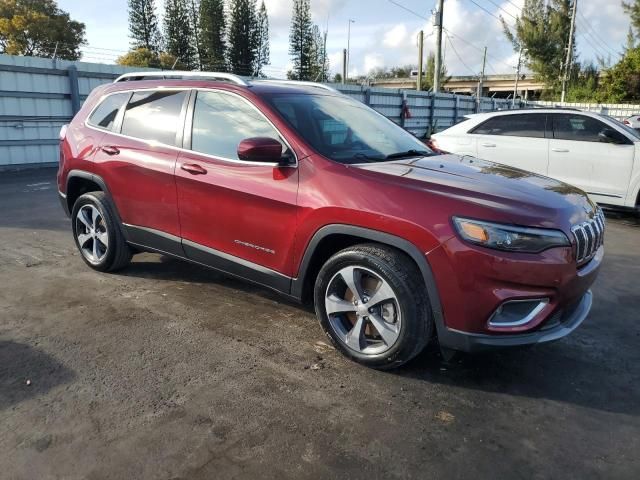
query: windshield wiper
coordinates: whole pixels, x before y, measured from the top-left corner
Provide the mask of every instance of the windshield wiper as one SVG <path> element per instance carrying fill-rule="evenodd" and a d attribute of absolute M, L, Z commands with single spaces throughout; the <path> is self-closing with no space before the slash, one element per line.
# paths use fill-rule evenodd
<path fill-rule="evenodd" d="M 385 157 L 386 160 L 394 159 L 398 159 L 412 157 L 423 156 L 427 156 L 432 153 L 426 150 L 420 150 L 412 149 L 403 152 L 399 152 L 390 154 Z"/>

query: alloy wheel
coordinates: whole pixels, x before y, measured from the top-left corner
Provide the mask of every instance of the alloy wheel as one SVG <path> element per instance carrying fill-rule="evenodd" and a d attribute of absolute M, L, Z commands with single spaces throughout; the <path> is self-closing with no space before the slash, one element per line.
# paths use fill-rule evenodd
<path fill-rule="evenodd" d="M 329 282 L 325 295 L 325 309 L 331 326 L 339 339 L 349 348 L 359 353 L 367 355 L 380 354 L 390 349 L 397 341 L 403 325 L 397 296 L 389 283 L 378 274 L 369 269 L 358 266 L 348 266 L 339 270 Z"/>
<path fill-rule="evenodd" d="M 81 207 L 78 211 L 76 217 L 76 235 L 81 253 L 90 263 L 97 264 L 104 259 L 107 254 L 109 245 L 109 240 L 106 223 L 100 211 L 93 205 L 88 204 Z"/>

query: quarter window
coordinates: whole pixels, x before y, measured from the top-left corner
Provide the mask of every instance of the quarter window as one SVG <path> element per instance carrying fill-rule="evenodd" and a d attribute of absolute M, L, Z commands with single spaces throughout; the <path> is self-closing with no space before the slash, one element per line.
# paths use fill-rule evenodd
<path fill-rule="evenodd" d="M 144 91 L 134 93 L 126 108 L 122 126 L 122 134 L 146 140 L 155 141 L 174 146 L 176 142 L 176 137 L 180 123 L 180 114 L 187 91 Z"/>
<path fill-rule="evenodd" d="M 494 117 L 486 121 L 471 131 L 470 133 L 485 135 L 512 136 L 534 138 L 544 138 L 545 134 L 546 114 L 509 114 Z"/>
<path fill-rule="evenodd" d="M 245 101 L 233 95 L 218 92 L 204 91 L 198 91 L 194 107 L 191 149 L 195 151 L 226 159 L 238 159 L 237 150 L 239 143 L 245 139 L 255 137 L 271 137 L 283 143 L 278 133 L 263 115 Z"/>
<path fill-rule="evenodd" d="M 125 92 L 127 93 L 118 93 L 107 96 L 93 112 L 87 121 L 90 125 L 108 130 L 112 130 L 118 113 L 120 109 L 131 93 Z"/>

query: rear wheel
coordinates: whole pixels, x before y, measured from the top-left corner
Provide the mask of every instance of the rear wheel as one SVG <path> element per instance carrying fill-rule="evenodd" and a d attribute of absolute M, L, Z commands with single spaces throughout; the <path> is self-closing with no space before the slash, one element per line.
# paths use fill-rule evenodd
<path fill-rule="evenodd" d="M 122 268 L 129 264 L 133 253 L 127 244 L 121 231 L 111 205 L 103 192 L 90 192 L 79 197 L 74 204 L 72 212 L 72 226 L 75 241 L 84 261 L 92 268 L 99 271 L 114 271 Z"/>
<path fill-rule="evenodd" d="M 422 351 L 433 333 L 433 323 L 427 294 L 420 272 L 415 264 L 405 254 L 390 248 L 373 244 L 366 244 L 348 248 L 339 252 L 329 259 L 318 274 L 315 287 L 315 303 L 316 313 L 323 328 L 340 351 L 352 359 L 373 368 L 394 368 L 408 361 Z"/>

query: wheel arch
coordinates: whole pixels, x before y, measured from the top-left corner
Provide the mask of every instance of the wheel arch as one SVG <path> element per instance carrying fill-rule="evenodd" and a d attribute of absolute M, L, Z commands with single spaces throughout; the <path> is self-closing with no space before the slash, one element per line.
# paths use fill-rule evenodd
<path fill-rule="evenodd" d="M 102 177 L 87 171 L 74 169 L 69 172 L 67 176 L 66 193 L 66 199 L 68 211 L 72 212 L 75 201 L 83 194 L 92 191 L 102 191 L 110 203 L 120 227 L 122 226 L 122 221 L 116 206 L 106 183 Z M 121 229 L 128 241 L 125 229 Z"/>
<path fill-rule="evenodd" d="M 388 233 L 362 227 L 339 224 L 323 226 L 313 235 L 306 248 L 299 268 L 297 278 L 292 280 L 291 295 L 307 303 L 313 295 L 313 288 L 317 274 L 322 266 L 330 256 L 338 251 L 353 245 L 361 243 L 373 242 L 392 247 L 404 253 L 411 258 L 418 267 L 422 275 L 428 294 L 437 330 L 444 328 L 444 321 L 442 308 L 433 272 L 424 254 L 412 243 L 400 237 Z"/>

